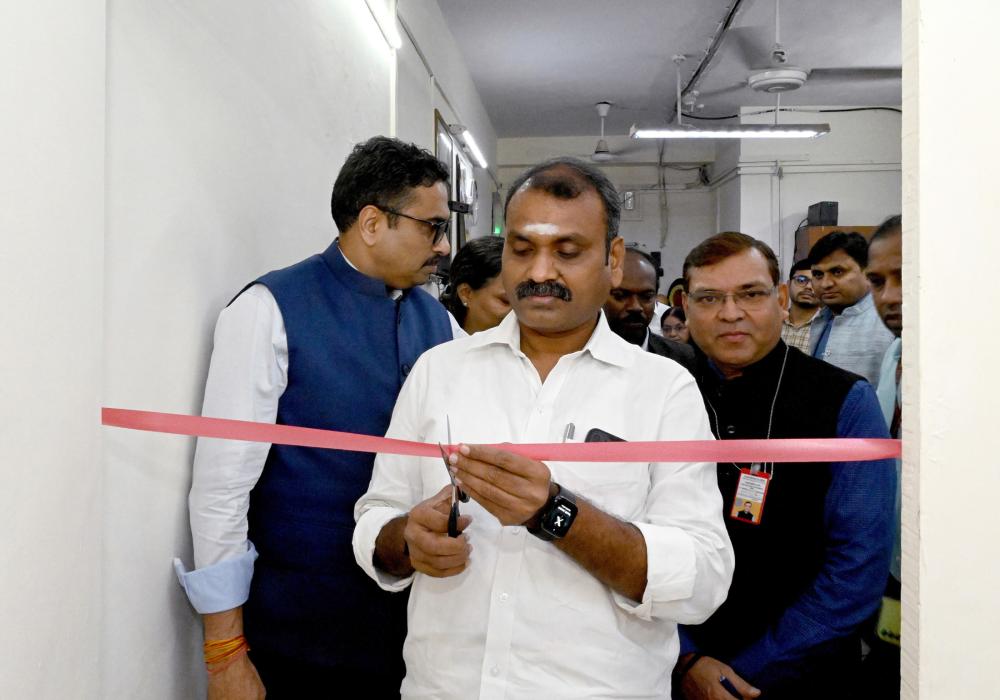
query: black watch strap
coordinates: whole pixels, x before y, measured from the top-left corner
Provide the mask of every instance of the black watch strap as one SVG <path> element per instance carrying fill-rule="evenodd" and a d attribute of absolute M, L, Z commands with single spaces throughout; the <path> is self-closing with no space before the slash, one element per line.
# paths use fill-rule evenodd
<path fill-rule="evenodd" d="M 556 488 L 554 495 L 550 497 L 540 513 L 538 525 L 527 529 L 531 534 L 545 541 L 551 541 L 565 537 L 575 519 L 577 512 L 576 498 L 574 494 L 558 484 L 554 484 Z"/>

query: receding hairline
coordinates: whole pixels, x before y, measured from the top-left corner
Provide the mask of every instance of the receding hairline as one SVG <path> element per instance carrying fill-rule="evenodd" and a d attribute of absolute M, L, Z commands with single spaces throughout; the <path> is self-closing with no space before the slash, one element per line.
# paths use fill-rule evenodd
<path fill-rule="evenodd" d="M 763 268 L 764 278 L 769 282 L 773 282 L 771 268 L 768 258 L 762 251 L 757 248 L 752 246 L 748 246 L 714 262 L 703 265 L 689 265 L 687 269 L 687 285 L 690 286 L 693 271 L 702 270 L 711 267 L 716 267 L 742 255 L 755 255 L 762 264 Z M 753 283 L 746 283 L 740 286 L 745 287 L 752 286 Z"/>

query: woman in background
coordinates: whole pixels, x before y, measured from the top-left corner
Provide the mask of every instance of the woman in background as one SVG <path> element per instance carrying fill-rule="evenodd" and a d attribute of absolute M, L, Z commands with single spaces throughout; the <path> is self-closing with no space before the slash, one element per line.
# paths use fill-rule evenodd
<path fill-rule="evenodd" d="M 690 344 L 690 335 L 686 323 L 686 316 L 682 306 L 672 306 L 661 316 L 661 328 L 664 338 L 681 343 Z"/>
<path fill-rule="evenodd" d="M 491 236 L 469 240 L 459 251 L 452 262 L 449 273 L 450 279 L 448 286 L 440 297 L 441 301 L 468 334 L 496 327 L 511 309 L 499 276 L 504 239 Z"/>

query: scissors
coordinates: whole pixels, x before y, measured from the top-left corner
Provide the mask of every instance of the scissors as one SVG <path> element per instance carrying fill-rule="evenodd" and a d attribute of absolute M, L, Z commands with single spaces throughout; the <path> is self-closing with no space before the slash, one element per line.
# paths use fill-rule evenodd
<path fill-rule="evenodd" d="M 459 505 L 459 501 L 468 503 L 469 497 L 457 484 L 454 477 L 451 472 L 451 467 L 447 453 L 439 441 L 439 447 L 452 487 L 451 504 L 448 522 L 448 533 L 449 537 L 456 538 L 460 533 L 458 529 Z M 446 415 L 447 437 L 450 446 L 452 442 L 450 427 L 450 419 Z"/>

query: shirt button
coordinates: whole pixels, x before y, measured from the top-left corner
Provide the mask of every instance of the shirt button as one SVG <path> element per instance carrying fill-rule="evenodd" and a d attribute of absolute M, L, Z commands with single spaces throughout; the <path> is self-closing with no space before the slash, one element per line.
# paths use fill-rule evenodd
<path fill-rule="evenodd" d="M 735 426 L 731 425 L 727 425 L 725 429 L 726 434 L 731 436 L 736 434 L 736 430 Z"/>
<path fill-rule="evenodd" d="M 493 666 L 490 670 L 491 675 L 495 676 L 499 675 L 501 669 L 497 666 Z"/>
<path fill-rule="evenodd" d="M 513 534 L 517 535 L 521 533 L 521 529 L 520 526 L 515 526 L 511 528 L 511 534 Z"/>
<path fill-rule="evenodd" d="M 504 592 L 499 595 L 499 600 L 502 602 L 507 602 L 509 598 L 510 597 L 508 593 Z"/>

